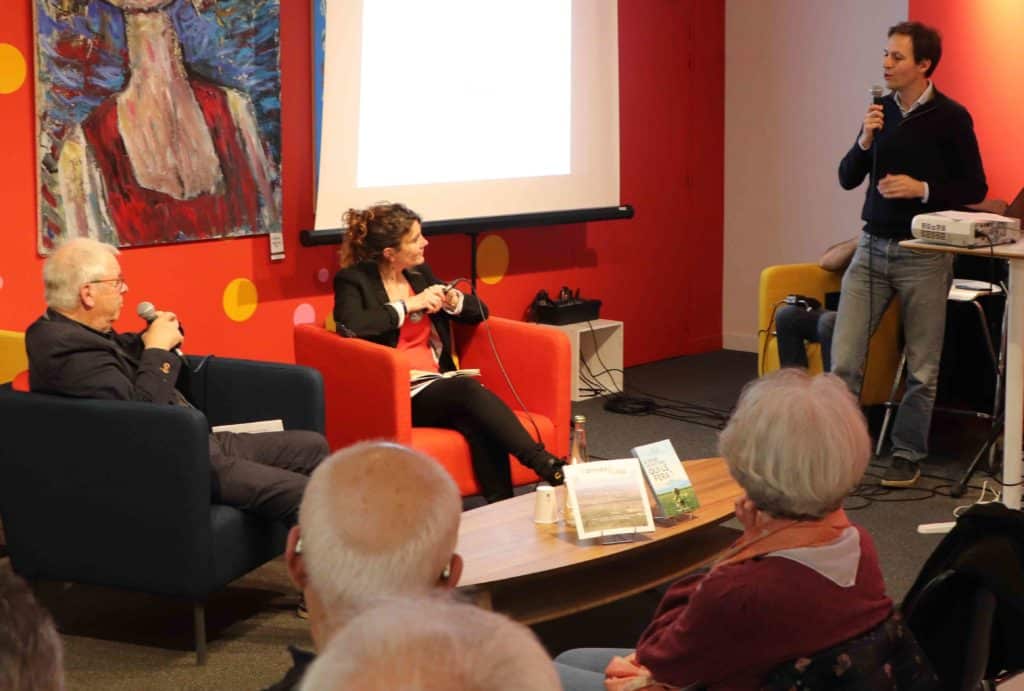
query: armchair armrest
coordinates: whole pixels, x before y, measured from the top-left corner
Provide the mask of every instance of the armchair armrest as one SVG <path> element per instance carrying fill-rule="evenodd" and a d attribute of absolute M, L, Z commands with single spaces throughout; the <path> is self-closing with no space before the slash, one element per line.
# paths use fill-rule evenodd
<path fill-rule="evenodd" d="M 411 441 L 411 408 L 409 400 L 409 368 L 406 357 L 394 349 L 357 338 L 345 338 L 316 325 L 296 325 L 294 333 L 296 363 L 320 370 L 325 386 L 325 412 L 328 423 L 326 435 L 332 448 L 338 448 L 364 439 L 384 438 L 407 444 Z"/>
<path fill-rule="evenodd" d="M 23 333 L 19 332 L 0 330 L 0 384 L 9 382 L 21 373 L 29 369 L 25 347 L 25 338 Z"/>
<path fill-rule="evenodd" d="M 569 339 L 562 331 L 551 327 L 492 316 L 484 323 L 473 326 L 454 324 L 455 337 L 461 366 L 481 369 L 481 381 L 513 409 L 521 409 L 501 372 L 488 336 L 489 330 L 506 371 L 527 410 L 545 415 L 554 423 L 557 447 L 549 450 L 560 457 L 568 452 L 569 422 L 571 416 L 570 391 L 571 361 Z"/>
<path fill-rule="evenodd" d="M 199 410 L 137 402 L 87 400 L 0 390 L 0 416 L 4 441 L 0 453 L 0 510 L 14 567 L 27 577 L 69 580 L 173 595 L 204 596 L 208 590 L 203 576 L 212 570 L 207 563 L 212 553 L 210 519 L 211 476 L 209 463 L 208 424 Z"/>
<path fill-rule="evenodd" d="M 319 372 L 308 367 L 280 363 L 213 357 L 205 358 L 190 356 L 189 363 L 193 371 L 190 382 L 192 397 L 197 406 L 204 411 L 211 425 L 218 425 L 281 418 L 286 429 L 300 429 L 324 432 L 323 380 Z"/>

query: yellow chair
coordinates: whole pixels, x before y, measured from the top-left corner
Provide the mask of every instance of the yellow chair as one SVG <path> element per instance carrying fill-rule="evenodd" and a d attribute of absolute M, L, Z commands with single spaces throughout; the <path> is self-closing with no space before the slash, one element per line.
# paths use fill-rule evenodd
<path fill-rule="evenodd" d="M 0 330 L 0 385 L 12 381 L 15 377 L 28 369 L 28 362 L 25 347 L 25 340 L 24 333 Z"/>
<path fill-rule="evenodd" d="M 778 346 L 774 331 L 773 312 L 788 294 L 800 294 L 816 298 L 824 304 L 826 292 L 839 292 L 842 274 L 824 270 L 814 263 L 768 266 L 760 274 L 758 321 L 759 336 L 758 369 L 762 374 L 779 368 Z M 878 329 L 871 339 L 867 367 L 861 399 L 861 404 L 868 405 L 883 403 L 889 399 L 901 352 L 900 337 L 900 312 L 898 300 L 894 299 L 883 316 Z M 820 348 L 815 342 L 807 345 L 809 371 L 817 373 L 822 371 Z"/>

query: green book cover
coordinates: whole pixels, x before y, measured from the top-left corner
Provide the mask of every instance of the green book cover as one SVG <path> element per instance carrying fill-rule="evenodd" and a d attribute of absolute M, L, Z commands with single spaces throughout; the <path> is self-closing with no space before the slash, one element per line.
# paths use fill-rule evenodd
<path fill-rule="evenodd" d="M 665 516 L 672 517 L 691 512 L 699 507 L 699 502 L 694 488 L 670 441 L 664 440 L 635 447 L 630 451 L 640 462 L 645 477 Z"/>

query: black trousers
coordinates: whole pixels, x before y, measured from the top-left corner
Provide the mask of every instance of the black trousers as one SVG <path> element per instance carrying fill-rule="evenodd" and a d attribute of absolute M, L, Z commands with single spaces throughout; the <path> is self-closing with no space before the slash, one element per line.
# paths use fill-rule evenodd
<path fill-rule="evenodd" d="M 299 507 L 309 476 L 329 451 L 326 439 L 318 433 L 300 429 L 256 434 L 220 432 L 210 434 L 210 457 L 213 474 L 213 499 L 272 520 L 280 520 L 291 526 L 297 521 Z"/>
<path fill-rule="evenodd" d="M 435 380 L 412 398 L 412 425 L 419 427 L 439 427 L 459 431 L 466 439 L 471 452 L 473 471 L 485 499 L 490 502 L 513 496 L 511 474 L 508 459 L 510 453 L 527 466 L 533 468 L 538 466 L 550 456 L 544 446 L 532 437 L 504 402 L 474 378 L 466 376 Z"/>

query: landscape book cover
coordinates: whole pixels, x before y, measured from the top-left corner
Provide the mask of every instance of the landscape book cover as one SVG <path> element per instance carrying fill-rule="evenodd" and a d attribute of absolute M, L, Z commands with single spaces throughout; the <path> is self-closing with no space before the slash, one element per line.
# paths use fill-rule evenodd
<path fill-rule="evenodd" d="M 673 517 L 692 512 L 699 507 L 699 501 L 691 482 L 669 439 L 635 447 L 630 451 L 639 461 L 651 490 L 666 517 Z"/>
<path fill-rule="evenodd" d="M 653 518 L 642 473 L 636 458 L 629 458 L 568 465 L 564 468 L 568 493 L 575 502 L 575 524 L 578 537 L 584 539 L 640 532 L 649 532 L 654 530 Z"/>

